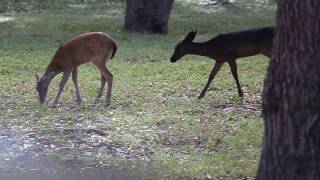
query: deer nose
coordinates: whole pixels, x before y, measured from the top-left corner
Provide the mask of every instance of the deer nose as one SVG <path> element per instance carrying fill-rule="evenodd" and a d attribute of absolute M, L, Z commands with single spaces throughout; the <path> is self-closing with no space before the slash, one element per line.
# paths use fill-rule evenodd
<path fill-rule="evenodd" d="M 174 58 L 173 55 L 170 59 L 170 62 L 173 62 L 171 63 L 176 62 L 176 58 Z"/>

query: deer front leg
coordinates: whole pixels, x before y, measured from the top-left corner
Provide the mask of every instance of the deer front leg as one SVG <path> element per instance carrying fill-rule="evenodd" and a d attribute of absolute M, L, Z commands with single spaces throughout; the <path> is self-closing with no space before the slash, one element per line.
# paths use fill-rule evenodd
<path fill-rule="evenodd" d="M 59 101 L 60 96 L 62 92 L 69 77 L 71 72 L 71 70 L 65 70 L 59 86 L 59 90 L 53 102 L 53 106 L 56 107 L 58 107 Z"/>
<path fill-rule="evenodd" d="M 203 98 L 206 92 L 210 85 L 210 84 L 214 78 L 217 73 L 220 69 L 223 63 L 219 62 L 216 62 L 209 76 L 208 81 L 206 85 L 202 91 L 198 98 L 199 99 Z"/>
<path fill-rule="evenodd" d="M 106 67 L 105 65 L 97 65 L 98 68 L 103 76 L 103 79 L 101 79 L 101 87 L 97 97 L 101 97 L 102 93 L 105 83 L 106 80 L 108 84 L 108 87 L 106 99 L 106 106 L 110 105 L 112 92 L 113 75 L 112 74 Z"/>
<path fill-rule="evenodd" d="M 239 97 L 243 97 L 243 92 L 242 92 L 240 84 L 238 78 L 237 68 L 236 61 L 234 60 L 230 61 L 228 61 L 228 63 L 230 67 L 232 74 L 236 82 L 238 91 Z"/>
<path fill-rule="evenodd" d="M 77 67 L 73 69 L 72 73 L 72 77 L 76 92 L 76 98 L 77 102 L 81 102 L 82 101 L 80 96 L 78 82 L 78 77 L 77 79 L 78 74 Z"/>

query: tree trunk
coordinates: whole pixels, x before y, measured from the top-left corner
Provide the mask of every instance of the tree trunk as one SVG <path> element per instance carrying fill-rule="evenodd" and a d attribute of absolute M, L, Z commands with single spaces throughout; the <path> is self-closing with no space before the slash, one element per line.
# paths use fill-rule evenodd
<path fill-rule="evenodd" d="M 277 28 L 274 42 L 273 57 L 270 63 L 263 93 L 263 112 L 265 129 L 264 134 L 262 155 L 256 179 L 261 180 L 281 180 L 279 179 L 292 180 L 296 179 L 305 180 L 313 180 L 320 179 L 320 10 L 320 0 L 278 0 Z"/>
<path fill-rule="evenodd" d="M 167 34 L 168 30 L 168 22 L 171 9 L 174 0 L 127 0 L 127 4 L 125 16 L 125 30 L 132 32 L 137 32 L 155 34 Z"/>

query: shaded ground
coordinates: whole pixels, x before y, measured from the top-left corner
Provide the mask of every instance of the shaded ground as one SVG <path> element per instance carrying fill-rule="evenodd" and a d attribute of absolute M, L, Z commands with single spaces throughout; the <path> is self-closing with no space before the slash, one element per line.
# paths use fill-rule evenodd
<path fill-rule="evenodd" d="M 1 134 L 1 140 L 0 138 L 1 147 L 0 180 L 40 180 L 44 179 L 53 180 L 88 180 L 86 179 L 101 180 L 112 179 L 116 180 L 131 179 L 158 179 L 160 176 L 147 167 L 141 168 L 142 167 L 136 168 L 134 164 L 128 164 L 122 161 L 121 165 L 117 165 L 117 161 L 110 162 L 111 158 L 106 162 L 86 159 L 84 153 L 79 156 L 79 152 L 75 152 L 71 149 L 65 148 L 55 149 L 55 151 L 50 153 L 44 152 L 42 148 L 38 146 L 40 144 L 29 142 L 21 142 L 7 135 Z M 90 151 L 86 152 L 90 154 Z"/>

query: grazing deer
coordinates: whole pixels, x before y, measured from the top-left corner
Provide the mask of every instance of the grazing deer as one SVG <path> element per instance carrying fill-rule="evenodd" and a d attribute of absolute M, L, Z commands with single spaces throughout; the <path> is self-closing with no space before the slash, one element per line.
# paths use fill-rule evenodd
<path fill-rule="evenodd" d="M 180 42 L 176 46 L 174 52 L 170 60 L 171 62 L 175 62 L 187 54 L 191 54 L 209 57 L 216 60 L 216 62 L 209 76 L 208 81 L 198 98 L 199 99 L 203 98 L 210 84 L 219 70 L 225 61 L 229 64 L 231 71 L 236 83 L 238 90 L 239 97 L 243 97 L 243 94 L 238 78 L 236 59 L 239 58 L 262 54 L 270 58 L 272 54 L 271 52 L 274 33 L 274 29 L 273 25 L 268 27 L 258 28 L 242 30 L 225 33 L 220 34 L 208 41 L 199 43 L 193 41 L 198 31 L 192 31 Z"/>
<path fill-rule="evenodd" d="M 48 66 L 43 76 L 40 78 L 36 72 L 35 77 L 37 82 L 36 87 L 40 103 L 44 103 L 48 91 L 48 87 L 52 79 L 59 73 L 63 72 L 63 76 L 59 86 L 59 90 L 53 102 L 53 106 L 56 107 L 59 103 L 59 98 L 68 79 L 72 72 L 72 78 L 75 86 L 76 94 L 77 101 L 81 102 L 77 78 L 77 67 L 80 65 L 90 61 L 98 68 L 101 73 L 101 86 L 98 92 L 97 99 L 98 99 L 102 96 L 104 87 L 107 80 L 108 85 L 108 89 L 106 99 L 106 104 L 109 105 L 111 97 L 113 76 L 111 72 L 106 68 L 107 61 L 113 58 L 117 50 L 117 46 L 114 40 L 104 33 L 100 32 L 87 32 L 79 35 L 61 44 L 60 45 Z"/>

